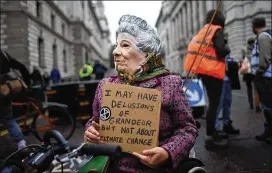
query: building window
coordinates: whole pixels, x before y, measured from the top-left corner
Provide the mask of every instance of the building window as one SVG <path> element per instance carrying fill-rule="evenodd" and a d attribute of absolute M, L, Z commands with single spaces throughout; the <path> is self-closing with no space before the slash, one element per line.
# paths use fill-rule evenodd
<path fill-rule="evenodd" d="M 53 66 L 54 68 L 58 68 L 58 61 L 57 52 L 57 48 L 56 44 L 53 44 L 52 48 L 53 56 Z"/>
<path fill-rule="evenodd" d="M 64 48 L 63 53 L 63 68 L 65 73 L 69 72 L 68 71 L 68 65 L 67 58 L 66 51 Z"/>
<path fill-rule="evenodd" d="M 36 2 L 36 16 L 39 18 L 41 18 L 41 2 L 37 1 Z"/>
<path fill-rule="evenodd" d="M 55 29 L 55 15 L 53 14 L 51 14 L 51 27 L 54 31 Z"/>
<path fill-rule="evenodd" d="M 65 35 L 65 25 L 63 24 L 61 25 L 62 29 L 62 33 L 64 37 Z"/>
<path fill-rule="evenodd" d="M 39 37 L 38 40 L 38 55 L 39 65 L 41 68 L 45 68 L 46 67 L 45 64 L 44 48 L 44 42 L 43 38 Z"/>

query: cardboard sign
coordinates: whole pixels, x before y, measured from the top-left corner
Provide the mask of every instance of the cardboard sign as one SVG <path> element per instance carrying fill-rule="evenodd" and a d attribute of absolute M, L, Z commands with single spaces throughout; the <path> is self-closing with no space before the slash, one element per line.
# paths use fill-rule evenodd
<path fill-rule="evenodd" d="M 102 103 L 100 113 L 100 134 L 101 140 L 105 141 L 105 143 L 115 144 L 121 146 L 124 152 L 137 152 L 141 153 L 144 149 L 150 149 L 156 147 L 158 143 L 159 127 L 160 118 L 161 100 L 161 91 L 153 89 L 135 87 L 127 85 L 119 84 L 108 84 L 104 84 L 103 90 Z"/>

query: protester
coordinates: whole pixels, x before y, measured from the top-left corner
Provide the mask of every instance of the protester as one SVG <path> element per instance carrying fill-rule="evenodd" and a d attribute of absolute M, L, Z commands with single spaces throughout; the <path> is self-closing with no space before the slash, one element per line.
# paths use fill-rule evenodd
<path fill-rule="evenodd" d="M 32 85 L 43 85 L 43 79 L 40 71 L 35 65 L 33 68 L 33 71 L 30 75 L 30 77 L 32 81 Z"/>
<path fill-rule="evenodd" d="M 50 84 L 50 78 L 48 72 L 44 72 L 43 76 L 44 86 L 45 90 Z"/>
<path fill-rule="evenodd" d="M 246 84 L 247 90 L 247 95 L 250 109 L 254 109 L 253 96 L 253 92 L 254 92 L 255 98 L 255 109 L 257 113 L 260 112 L 261 112 L 259 96 L 254 86 L 254 90 L 253 89 L 252 83 L 253 83 L 255 77 L 256 76 L 252 73 L 250 65 L 251 60 L 252 52 L 254 45 L 255 38 L 249 38 L 247 41 L 247 45 L 245 49 L 242 49 L 242 61 L 243 59 L 241 70 L 240 70 L 243 75 L 243 80 Z M 245 69 L 242 69 L 243 68 Z"/>
<path fill-rule="evenodd" d="M 101 64 L 99 60 L 95 60 L 95 64 L 93 68 L 93 72 L 95 75 L 95 80 L 100 80 L 104 78 L 105 73 L 107 70 L 107 68 L 102 64 Z"/>
<path fill-rule="evenodd" d="M 166 173 L 168 171 L 180 173 L 184 171 L 180 170 L 180 163 L 184 160 L 189 157 L 189 153 L 195 143 L 198 132 L 187 100 L 181 86 L 182 82 L 181 77 L 177 75 L 170 75 L 168 71 L 163 64 L 161 53 L 161 42 L 155 30 L 143 20 L 135 16 L 129 15 L 123 15 L 119 22 L 119 27 L 117 31 L 117 44 L 115 50 L 113 51 L 116 68 L 119 74 L 104 79 L 99 82 L 96 92 L 93 105 L 93 117 L 87 122 L 84 138 L 86 142 L 101 143 L 98 132 L 99 114 L 102 102 L 102 88 L 105 83 L 109 83 L 128 84 L 134 86 L 157 89 L 162 90 L 162 101 L 160 117 L 159 136 L 159 146 L 152 149 L 147 150 L 142 153 L 122 153 L 119 160 L 114 160 L 119 169 L 111 172 L 121 172 Z"/>
<path fill-rule="evenodd" d="M 88 81 L 92 79 L 92 76 L 91 76 L 93 72 L 93 68 L 91 64 L 87 63 L 80 69 L 79 75 L 80 77 L 81 82 L 82 81 Z"/>
<path fill-rule="evenodd" d="M 61 82 L 61 75 L 58 69 L 57 68 L 53 68 L 50 75 L 50 80 L 55 84 L 57 84 Z"/>
<path fill-rule="evenodd" d="M 236 64 L 237 68 L 236 70 L 232 68 L 226 68 L 227 72 L 223 80 L 223 87 L 219 105 L 217 113 L 216 125 L 215 127 L 217 131 L 223 138 L 228 138 L 228 134 L 239 134 L 240 132 L 240 130 L 233 127 L 232 122 L 233 122 L 230 117 L 231 113 L 232 95 L 232 90 L 233 88 L 235 89 L 240 87 L 233 87 L 232 88 L 232 83 L 236 83 L 234 79 L 238 77 L 238 64 L 235 60 L 236 59 L 229 57 L 231 56 L 227 56 L 226 61 L 227 66 L 230 64 Z M 223 114 L 222 118 L 223 122 L 223 133 L 221 130 L 221 124 L 219 118 L 219 114 L 222 109 Z M 237 77 L 233 77 L 236 75 L 232 75 L 236 73 Z"/>
<path fill-rule="evenodd" d="M 211 10 L 207 12 L 206 19 L 206 24 L 191 41 L 188 46 L 184 66 L 185 71 L 190 71 L 197 74 L 202 80 L 207 92 L 209 102 L 208 109 L 206 115 L 206 130 L 205 145 L 207 148 L 218 147 L 224 147 L 227 145 L 227 141 L 223 139 L 217 132 L 215 128 L 216 118 L 217 111 L 220 100 L 221 92 L 222 94 L 223 79 L 225 76 L 225 58 L 230 52 L 229 48 L 224 41 L 224 30 L 225 18 L 222 12 L 218 11 L 217 12 L 208 32 L 208 34 L 201 48 L 200 49 L 200 45 L 204 38 L 206 32 L 215 10 Z M 198 65 L 203 53 L 205 52 L 206 46 L 210 40 L 210 44 L 199 66 Z M 195 57 L 197 59 L 193 65 Z"/>
<path fill-rule="evenodd" d="M 30 86 L 30 78 L 29 73 L 27 69 L 24 65 L 13 58 L 6 52 L 1 49 L 0 50 L 0 106 L 0 117 L 1 121 L 5 127 L 7 127 L 9 134 L 14 138 L 17 143 L 18 150 L 19 149 L 26 147 L 26 142 L 20 128 L 17 123 L 12 116 L 11 101 L 9 96 L 12 94 L 18 93 L 28 86 Z M 23 81 L 20 81 L 18 75 L 13 73 L 15 69 L 20 71 L 21 74 L 23 78 Z M 12 71 L 10 70 L 13 69 Z"/>
<path fill-rule="evenodd" d="M 272 142 L 272 132 L 272 56 L 271 58 L 272 52 L 272 35 L 271 30 L 266 29 L 266 23 L 265 18 L 260 17 L 253 19 L 252 24 L 253 32 L 257 35 L 254 43 L 254 47 L 252 51 L 252 56 L 251 63 L 252 71 L 255 75 L 255 79 L 254 83 L 257 91 L 259 95 L 264 114 L 266 120 L 264 133 L 260 135 L 256 136 L 256 139 L 260 141 L 265 141 Z"/>

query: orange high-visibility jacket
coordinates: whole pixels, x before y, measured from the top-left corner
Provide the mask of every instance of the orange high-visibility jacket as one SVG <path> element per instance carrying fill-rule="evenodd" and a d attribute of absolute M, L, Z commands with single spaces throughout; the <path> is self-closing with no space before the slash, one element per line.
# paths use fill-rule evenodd
<path fill-rule="evenodd" d="M 219 79 L 223 79 L 225 75 L 226 71 L 225 62 L 225 58 L 223 57 L 218 57 L 215 50 L 212 39 L 218 29 L 222 29 L 222 27 L 218 25 L 211 25 L 207 34 L 206 38 L 203 42 L 198 55 L 197 54 L 198 51 L 202 41 L 208 28 L 208 24 L 206 24 L 203 29 L 201 29 L 199 33 L 195 36 L 189 44 L 187 49 L 186 56 L 184 64 L 184 70 L 189 71 L 192 64 L 195 58 L 197 58 L 196 59 L 192 67 L 191 72 L 198 74 L 201 74 L 211 76 Z M 209 41 L 210 41 L 210 43 L 205 54 L 204 55 L 198 68 L 197 67 L 202 56 L 205 51 L 206 48 Z"/>

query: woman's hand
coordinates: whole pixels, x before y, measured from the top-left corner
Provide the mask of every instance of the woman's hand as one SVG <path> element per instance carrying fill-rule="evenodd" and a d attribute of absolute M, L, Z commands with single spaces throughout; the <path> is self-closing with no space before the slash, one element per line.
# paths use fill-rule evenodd
<path fill-rule="evenodd" d="M 155 168 L 161 165 L 162 165 L 167 162 L 169 158 L 169 154 L 168 153 L 164 148 L 160 147 L 155 147 L 155 148 L 148 150 L 144 150 L 141 154 L 134 152 L 132 154 L 141 160 L 142 163 L 152 168 Z"/>
<path fill-rule="evenodd" d="M 100 140 L 99 132 L 98 132 L 100 127 L 99 124 L 98 124 L 94 121 L 92 121 L 92 126 L 89 127 L 85 132 L 84 137 L 84 141 L 86 142 L 100 144 L 104 142 Z"/>

